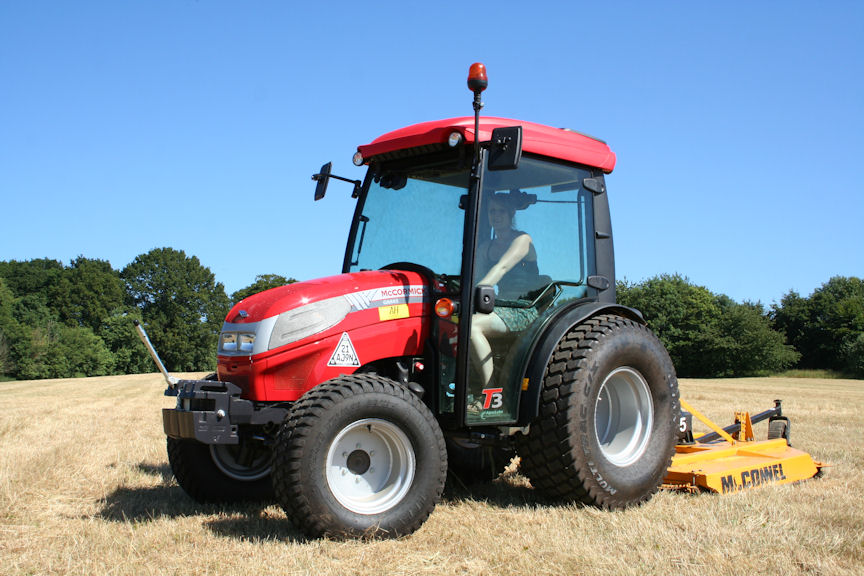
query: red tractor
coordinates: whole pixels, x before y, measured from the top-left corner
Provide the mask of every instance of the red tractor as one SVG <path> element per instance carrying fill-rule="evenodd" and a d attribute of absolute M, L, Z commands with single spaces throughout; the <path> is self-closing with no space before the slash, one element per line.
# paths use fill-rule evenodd
<path fill-rule="evenodd" d="M 473 64 L 467 81 L 474 94 L 474 116 L 422 123 L 390 132 L 357 149 L 353 163 L 368 166 L 364 181 L 352 181 L 357 202 L 340 275 L 273 288 L 238 302 L 228 314 L 218 341 L 218 375 L 201 381 L 171 381 L 167 393 L 177 396 L 177 408 L 162 411 L 171 467 L 180 486 L 199 502 L 276 498 L 297 527 L 309 536 L 405 535 L 419 528 L 439 500 L 449 471 L 463 481 L 495 478 L 518 453 L 521 470 L 538 492 L 553 498 L 615 509 L 644 502 L 659 488 L 674 452 L 680 408 L 675 370 L 663 345 L 646 327 L 639 312 L 616 304 L 612 230 L 604 175 L 612 172 L 616 157 L 603 141 L 569 130 L 479 115 L 486 68 Z M 315 200 L 322 199 L 333 176 L 327 163 L 316 176 Z"/>

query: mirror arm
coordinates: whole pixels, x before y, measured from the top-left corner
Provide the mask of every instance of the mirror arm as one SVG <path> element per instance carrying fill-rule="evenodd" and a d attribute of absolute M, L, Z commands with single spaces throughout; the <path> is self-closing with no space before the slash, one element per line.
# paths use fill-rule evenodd
<path fill-rule="evenodd" d="M 317 181 L 326 180 L 331 178 L 350 183 L 354 185 L 351 197 L 354 198 L 358 198 L 361 190 L 362 182 L 361 180 L 354 180 L 331 174 L 327 173 L 317 173 L 312 175 L 312 180 Z M 321 197 L 323 197 L 322 193 Z"/>
<path fill-rule="evenodd" d="M 359 180 L 354 180 L 342 177 L 336 175 L 330 174 L 329 177 L 335 179 L 354 184 L 355 188 L 359 188 L 363 182 Z M 313 175 L 313 179 L 317 180 L 320 174 L 315 174 L 317 175 Z"/>

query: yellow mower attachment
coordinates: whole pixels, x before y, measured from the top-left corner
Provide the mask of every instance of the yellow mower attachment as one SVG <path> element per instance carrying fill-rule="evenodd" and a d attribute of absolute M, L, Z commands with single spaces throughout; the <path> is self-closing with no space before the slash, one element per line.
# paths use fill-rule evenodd
<path fill-rule="evenodd" d="M 680 440 L 663 484 L 664 488 L 695 491 L 704 490 L 725 494 L 759 486 L 769 483 L 784 484 L 812 478 L 821 472 L 823 464 L 813 460 L 809 454 L 791 447 L 789 440 L 790 422 L 782 415 L 781 400 L 775 400 L 775 407 L 751 418 L 749 412 L 735 412 L 735 423 L 725 428 L 719 427 L 681 399 L 681 405 L 687 412 L 682 412 Z M 768 441 L 756 441 L 753 432 L 753 424 L 769 419 Z M 694 437 L 692 433 L 692 415 L 705 424 L 714 432 Z"/>

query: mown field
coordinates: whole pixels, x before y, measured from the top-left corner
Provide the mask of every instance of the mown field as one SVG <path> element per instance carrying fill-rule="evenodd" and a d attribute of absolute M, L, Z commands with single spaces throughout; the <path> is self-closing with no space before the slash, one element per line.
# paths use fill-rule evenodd
<path fill-rule="evenodd" d="M 299 575 L 386 574 L 556 575 L 567 574 L 864 574 L 864 440 L 864 381 L 779 378 L 681 381 L 682 396 L 712 419 L 728 424 L 735 408 L 757 412 L 772 406 L 774 398 L 784 399 L 784 411 L 792 420 L 792 443 L 831 465 L 823 477 L 793 485 L 764 487 L 728 496 L 663 492 L 642 508 L 613 513 L 569 505 L 552 505 L 537 500 L 529 484 L 513 467 L 495 483 L 470 491 L 451 490 L 420 531 L 404 539 L 365 542 L 307 541 L 293 529 L 278 506 L 202 506 L 187 498 L 171 477 L 162 433 L 160 407 L 172 405 L 158 374 L 117 377 L 0 383 L 0 574 L 295 574 Z M 757 425 L 757 436 L 766 435 L 766 424 Z"/>

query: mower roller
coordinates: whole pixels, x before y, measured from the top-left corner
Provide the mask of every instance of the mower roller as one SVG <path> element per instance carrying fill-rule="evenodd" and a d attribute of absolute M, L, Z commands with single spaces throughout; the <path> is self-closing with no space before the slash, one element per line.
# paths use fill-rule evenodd
<path fill-rule="evenodd" d="M 663 488 L 696 491 L 708 491 L 725 494 L 769 484 L 785 484 L 811 478 L 820 474 L 824 464 L 813 460 L 809 454 L 791 447 L 789 438 L 790 422 L 782 413 L 781 400 L 775 400 L 775 407 L 751 417 L 749 412 L 736 412 L 733 425 L 721 428 L 682 399 L 682 414 L 679 427 L 680 439 L 663 484 Z M 753 424 L 769 420 L 768 440 L 756 441 L 753 430 Z M 710 428 L 712 432 L 693 436 L 690 414 Z"/>

